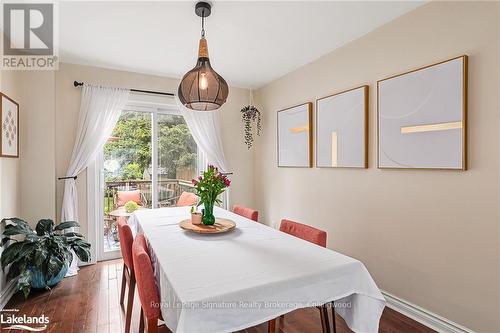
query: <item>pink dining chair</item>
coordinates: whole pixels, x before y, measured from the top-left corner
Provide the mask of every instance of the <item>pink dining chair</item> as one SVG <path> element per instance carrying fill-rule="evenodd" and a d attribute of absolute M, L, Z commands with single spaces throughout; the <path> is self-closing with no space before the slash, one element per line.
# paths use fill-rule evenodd
<path fill-rule="evenodd" d="M 160 308 L 160 299 L 158 290 L 156 284 L 151 260 L 149 254 L 146 240 L 143 234 L 138 234 L 133 243 L 132 250 L 133 262 L 136 269 L 136 274 L 137 286 L 141 308 L 139 329 L 139 333 L 143 333 L 146 327 L 146 332 L 151 333 L 158 333 L 158 321 L 162 319 Z"/>
<path fill-rule="evenodd" d="M 249 208 L 239 205 L 234 205 L 233 207 L 233 211 L 234 213 L 252 220 L 258 222 L 258 211 L 253 209 Z"/>
<path fill-rule="evenodd" d="M 303 224 L 286 219 L 282 219 L 279 230 L 286 233 L 299 238 L 323 247 L 326 247 L 327 234 L 325 231 Z"/>
<path fill-rule="evenodd" d="M 286 233 L 323 247 L 326 247 L 327 235 L 325 231 L 303 224 L 286 219 L 282 219 L 279 230 Z M 316 308 L 320 311 L 322 330 L 323 333 L 330 333 L 330 329 L 328 311 L 326 305 L 321 306 Z M 336 332 L 335 316 L 335 312 L 333 312 L 333 318 L 334 332 Z M 284 315 L 280 317 L 284 320 Z M 273 320 L 276 322 L 276 319 Z"/>
<path fill-rule="evenodd" d="M 196 205 L 197 203 L 198 198 L 196 195 L 196 194 L 188 192 L 183 192 L 180 196 L 177 202 L 176 206 L 179 207 Z"/>
<path fill-rule="evenodd" d="M 118 217 L 118 232 L 120 243 L 120 248 L 124 263 L 121 283 L 120 304 L 123 309 L 124 305 L 125 288 L 128 287 L 127 308 L 125 314 L 125 333 L 128 333 L 130 329 L 133 304 L 136 280 L 135 277 L 132 253 L 133 235 L 130 227 L 127 223 L 127 217 Z"/>

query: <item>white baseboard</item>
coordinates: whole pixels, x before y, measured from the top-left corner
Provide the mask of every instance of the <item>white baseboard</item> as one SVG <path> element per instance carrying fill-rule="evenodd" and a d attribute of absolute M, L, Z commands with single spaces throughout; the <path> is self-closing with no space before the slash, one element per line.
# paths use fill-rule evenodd
<path fill-rule="evenodd" d="M 420 323 L 440 333 L 475 333 L 475 332 L 465 327 L 438 315 L 400 298 L 385 291 L 381 291 L 386 299 L 388 307 Z"/>
<path fill-rule="evenodd" d="M 4 308 L 7 304 L 10 299 L 18 289 L 16 289 L 17 279 L 13 280 L 9 281 L 4 289 L 0 294 L 0 310 L 3 310 Z"/>

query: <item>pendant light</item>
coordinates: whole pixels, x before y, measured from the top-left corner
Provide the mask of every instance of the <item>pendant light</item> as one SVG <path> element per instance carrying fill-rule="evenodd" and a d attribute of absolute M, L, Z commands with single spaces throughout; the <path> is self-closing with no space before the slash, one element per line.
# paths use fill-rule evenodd
<path fill-rule="evenodd" d="M 199 42 L 199 46 L 198 59 L 195 67 L 184 75 L 178 89 L 178 96 L 182 104 L 187 108 L 199 111 L 210 111 L 215 110 L 225 103 L 229 92 L 227 83 L 211 66 L 209 59 L 207 42 L 205 38 L 204 19 L 210 15 L 211 11 L 211 5 L 206 2 L 198 2 L 195 7 L 195 13 L 202 18 L 201 38 Z"/>

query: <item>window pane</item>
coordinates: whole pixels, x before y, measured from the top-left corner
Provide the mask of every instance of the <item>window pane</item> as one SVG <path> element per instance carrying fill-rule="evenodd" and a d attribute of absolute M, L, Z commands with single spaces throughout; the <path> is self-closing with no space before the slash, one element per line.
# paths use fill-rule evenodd
<path fill-rule="evenodd" d="M 197 147 L 182 116 L 167 114 L 158 114 L 158 204 L 160 207 L 175 206 L 180 195 L 183 191 L 193 192 L 194 188 L 192 185 L 191 180 L 197 176 Z"/>
<path fill-rule="evenodd" d="M 151 180 L 148 171 L 151 167 L 151 135 L 152 115 L 149 113 L 125 111 L 121 115 L 113 132 L 104 147 L 104 175 L 105 179 L 104 206 L 104 251 L 111 251 L 119 249 L 116 221 L 121 218 L 127 218 L 129 214 L 124 206 L 129 202 L 134 202 L 139 206 L 151 208 L 152 204 L 151 195 L 152 191 Z"/>

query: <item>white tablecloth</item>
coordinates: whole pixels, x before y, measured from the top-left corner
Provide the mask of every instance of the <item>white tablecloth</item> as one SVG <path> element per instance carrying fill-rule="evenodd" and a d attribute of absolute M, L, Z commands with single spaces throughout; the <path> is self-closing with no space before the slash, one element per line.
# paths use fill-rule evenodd
<path fill-rule="evenodd" d="M 337 312 L 344 318 L 351 329 L 356 332 L 377 332 L 380 318 L 385 305 L 385 300 L 365 267 L 360 261 L 291 236 L 219 208 L 215 209 L 215 216 L 232 219 L 237 225 L 236 229 L 226 234 L 214 235 L 199 235 L 182 230 L 177 224 L 182 220 L 190 217 L 189 207 L 179 207 L 137 211 L 128 220 L 134 232 L 144 233 L 148 241 L 160 292 L 162 315 L 168 327 L 174 332 L 204 333 L 232 332 L 262 323 L 298 308 L 309 307 L 336 300 Z"/>

